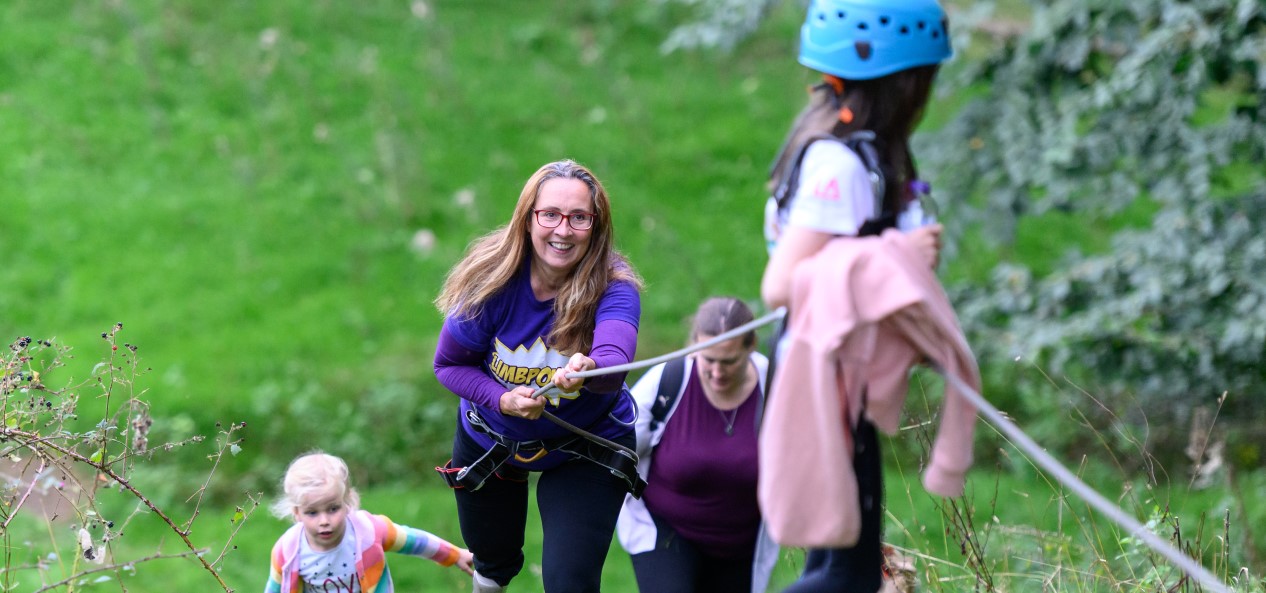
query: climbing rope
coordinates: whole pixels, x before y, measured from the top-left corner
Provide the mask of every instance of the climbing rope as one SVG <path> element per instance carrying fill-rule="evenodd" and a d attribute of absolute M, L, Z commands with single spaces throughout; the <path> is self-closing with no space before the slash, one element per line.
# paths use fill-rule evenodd
<path fill-rule="evenodd" d="M 930 367 L 941 375 L 975 407 L 979 413 L 1002 432 L 1043 468 L 1085 500 L 1093 507 L 1124 528 L 1128 530 L 1131 536 L 1137 537 L 1155 551 L 1163 555 L 1190 576 L 1215 593 L 1229 593 L 1227 586 L 1195 560 L 1173 547 L 1083 482 L 1078 477 L 1047 453 L 1023 431 L 1010 421 L 960 378 L 929 362 Z"/>
<path fill-rule="evenodd" d="M 672 360 L 681 358 L 742 335 L 768 324 L 781 319 L 786 315 L 786 307 L 781 307 L 759 318 L 709 339 L 657 357 L 641 361 L 636 361 L 624 364 L 568 374 L 569 378 L 584 378 L 631 371 L 649 367 Z M 533 397 L 539 397 L 555 387 L 552 383 L 538 389 L 533 393 Z"/>
<path fill-rule="evenodd" d="M 654 358 L 614 366 L 568 374 L 571 378 L 584 378 L 631 371 L 649 367 L 672 360 L 684 357 L 725 341 L 738 337 L 763 326 L 783 318 L 787 312 L 784 306 L 762 317 L 702 342 Z M 547 411 L 542 411 L 543 418 L 583 438 L 629 455 L 636 455 L 629 448 L 594 434 L 567 422 Z M 539 397 L 557 387 L 551 383 L 536 390 L 533 394 L 533 398 Z"/>

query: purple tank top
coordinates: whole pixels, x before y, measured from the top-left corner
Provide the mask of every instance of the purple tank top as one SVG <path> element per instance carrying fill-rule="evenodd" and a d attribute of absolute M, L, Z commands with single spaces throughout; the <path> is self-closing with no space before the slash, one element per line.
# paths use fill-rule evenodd
<path fill-rule="evenodd" d="M 719 558 L 741 558 L 750 556 L 753 552 L 760 521 L 757 499 L 757 445 L 755 423 L 760 394 L 759 388 L 735 411 L 722 412 L 707 401 L 696 368 L 691 373 L 680 403 L 668 421 L 661 439 L 656 447 L 643 498 L 649 511 L 707 554 Z M 732 434 L 726 433 L 732 419 Z"/>

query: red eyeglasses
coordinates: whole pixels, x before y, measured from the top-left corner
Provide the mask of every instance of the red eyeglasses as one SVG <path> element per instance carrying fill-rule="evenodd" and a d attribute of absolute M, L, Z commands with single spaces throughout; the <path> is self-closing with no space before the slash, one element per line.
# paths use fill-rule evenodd
<path fill-rule="evenodd" d="M 574 212 L 566 215 L 556 210 L 543 210 L 533 209 L 532 211 L 538 224 L 546 228 L 557 228 L 565 219 L 572 230 L 588 230 L 593 226 L 595 219 L 595 214 L 587 212 Z"/>

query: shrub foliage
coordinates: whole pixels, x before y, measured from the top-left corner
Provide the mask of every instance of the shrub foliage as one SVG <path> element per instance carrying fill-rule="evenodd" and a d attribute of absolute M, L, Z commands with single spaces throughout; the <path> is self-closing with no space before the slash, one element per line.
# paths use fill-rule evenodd
<path fill-rule="evenodd" d="M 961 73 L 983 89 L 941 132 L 926 140 L 925 157 L 952 201 L 964 205 L 955 215 L 974 221 L 995 240 L 1013 241 L 1021 218 L 1070 215 L 1088 223 L 1145 205 L 1149 218 L 1142 227 L 1119 230 L 1104 253 L 1069 252 L 1054 272 L 1041 276 L 1018 261 L 1002 261 L 986 281 L 958 289 L 956 297 L 981 358 L 1000 363 L 1018 356 L 1036 361 L 1053 372 L 1080 374 L 1088 386 L 1111 395 L 1136 390 L 1148 409 L 1180 411 L 1231 390 L 1228 406 L 1261 389 L 1264 375 L 1260 364 L 1266 343 L 1266 221 L 1258 214 L 1266 204 L 1266 182 L 1261 165 L 1266 155 L 1266 5 L 1256 2 L 1148 0 L 1110 3 L 1067 0 L 1033 4 L 1031 27 Z"/>

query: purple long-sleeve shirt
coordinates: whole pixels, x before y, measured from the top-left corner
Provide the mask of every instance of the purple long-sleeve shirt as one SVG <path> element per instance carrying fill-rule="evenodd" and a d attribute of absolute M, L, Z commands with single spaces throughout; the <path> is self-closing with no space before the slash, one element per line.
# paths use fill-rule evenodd
<path fill-rule="evenodd" d="M 438 381 L 462 399 L 462 413 L 473 407 L 493 430 L 517 441 L 563 437 L 572 434 L 551 422 L 507 416 L 500 413 L 499 396 L 521 384 L 537 388 L 550 383 L 555 369 L 565 366 L 569 357 L 544 345 L 554 320 L 553 300 L 538 301 L 532 293 L 526 267 L 503 290 L 485 303 L 478 313 L 467 318 L 450 317 L 444 323 L 435 353 L 434 368 Z M 582 388 L 574 393 L 548 392 L 546 410 L 572 424 L 609 439 L 629 432 L 636 412 L 624 383 L 625 373 L 587 378 Z M 599 302 L 592 348 L 588 354 L 600 369 L 630 362 L 635 354 L 641 299 L 634 285 L 624 282 L 611 283 Z M 551 455 L 524 467 L 543 470 L 562 461 L 563 457 Z M 484 435 L 468 430 L 479 442 L 491 447 L 491 440 Z"/>
<path fill-rule="evenodd" d="M 455 393 L 485 408 L 498 409 L 500 396 L 509 390 L 490 375 L 483 367 L 487 352 L 467 348 L 452 336 L 446 323 L 441 331 L 435 355 L 434 365 L 435 373 L 440 382 Z M 594 333 L 594 347 L 588 355 L 599 369 L 624 364 L 632 360 L 636 348 L 637 328 L 624 321 L 608 320 L 598 324 Z M 627 373 L 614 373 L 587 378 L 583 386 L 594 392 L 613 392 L 623 387 Z"/>

